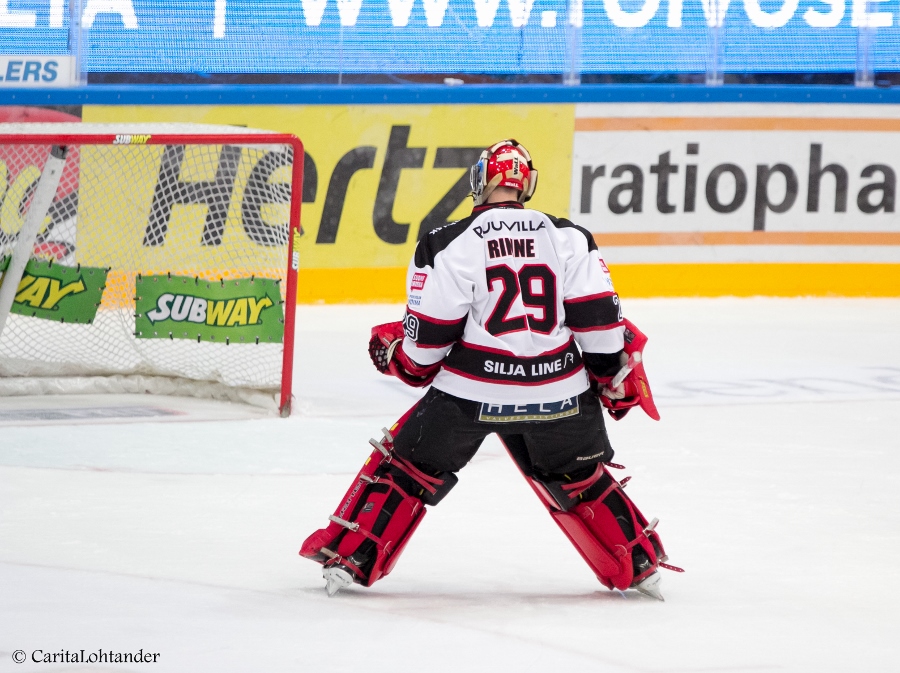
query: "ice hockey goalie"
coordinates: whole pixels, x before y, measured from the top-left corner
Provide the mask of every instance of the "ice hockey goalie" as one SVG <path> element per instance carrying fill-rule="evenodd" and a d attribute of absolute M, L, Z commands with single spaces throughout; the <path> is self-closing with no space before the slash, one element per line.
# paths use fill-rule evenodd
<path fill-rule="evenodd" d="M 378 440 L 371 440 L 374 449 L 329 520 L 329 524 L 306 538 L 299 554 L 322 564 L 329 596 L 354 583 L 368 586 L 390 573 L 430 506 L 438 504 L 457 482 L 457 473 L 471 460 L 487 435 L 496 433 L 536 495 L 603 585 L 611 589 L 632 589 L 661 600 L 659 567 L 670 568 L 654 520 L 648 521 L 623 490 L 627 479 L 619 481 L 611 474 L 613 454 L 605 427 L 604 410 L 617 421 L 636 406 L 658 421 L 659 417 L 644 369 L 643 352 L 647 338 L 625 318 L 608 270 L 590 233 L 569 221 L 524 207 L 535 191 L 538 173 L 527 150 L 515 140 L 502 140 L 484 151 L 470 172 L 474 209 L 470 216 L 427 233 L 418 244 L 407 275 L 408 304 L 402 321 L 373 327 L 369 355 L 378 370 L 415 387 L 429 387 L 425 395 Z"/>

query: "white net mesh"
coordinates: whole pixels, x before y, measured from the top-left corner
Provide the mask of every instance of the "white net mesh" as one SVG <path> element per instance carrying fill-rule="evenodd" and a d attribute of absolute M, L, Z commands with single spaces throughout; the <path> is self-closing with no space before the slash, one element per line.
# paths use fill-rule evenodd
<path fill-rule="evenodd" d="M 266 138 L 244 129 L 226 128 L 229 134 L 246 132 L 248 143 L 216 143 L 215 128 L 186 126 L 163 128 L 167 132 L 210 134 L 208 139 L 181 144 L 135 144 L 156 127 L 135 133 L 86 124 L 60 130 L 61 125 L 29 125 L 20 132 L 31 133 L 43 126 L 45 132 L 116 133 L 125 144 L 69 144 L 63 176 L 34 246 L 32 257 L 82 275 L 107 273 L 102 297 L 89 324 L 74 324 L 43 309 L 51 304 L 51 295 L 65 292 L 65 280 L 38 287 L 24 278 L 0 339 L 0 376 L 24 379 L 135 375 L 146 381 L 159 377 L 205 382 L 198 394 L 245 399 L 263 391 L 274 398 L 281 391 L 283 348 L 282 340 L 218 338 L 207 334 L 193 338 L 149 338 L 136 327 L 136 278 L 159 275 L 189 278 L 207 287 L 264 278 L 276 282 L 279 312 L 286 298 L 292 190 L 301 188 L 291 182 L 294 153 L 291 144 L 263 144 Z M 11 255 L 51 148 L 60 141 L 50 134 L 39 144 L 0 143 L 0 260 Z M 0 393 L 15 387 L 8 378 L 0 386 Z M 0 124 L 0 138 L 8 134 L 10 125 Z M 36 315 L 21 314 L 33 305 Z M 246 323 L 238 317 L 229 327 Z"/>

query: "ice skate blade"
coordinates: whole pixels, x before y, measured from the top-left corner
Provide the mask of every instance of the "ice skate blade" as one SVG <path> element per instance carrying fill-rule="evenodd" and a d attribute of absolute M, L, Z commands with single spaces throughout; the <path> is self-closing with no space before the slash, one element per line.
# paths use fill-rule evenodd
<path fill-rule="evenodd" d="M 633 587 L 639 592 L 643 594 L 663 602 L 666 601 L 660 591 L 661 578 L 658 572 L 654 572 Z"/>
<path fill-rule="evenodd" d="M 349 586 L 353 583 L 353 578 L 350 572 L 340 567 L 329 567 L 323 569 L 323 577 L 326 581 L 326 591 L 329 597 L 333 597 L 339 591 Z"/>

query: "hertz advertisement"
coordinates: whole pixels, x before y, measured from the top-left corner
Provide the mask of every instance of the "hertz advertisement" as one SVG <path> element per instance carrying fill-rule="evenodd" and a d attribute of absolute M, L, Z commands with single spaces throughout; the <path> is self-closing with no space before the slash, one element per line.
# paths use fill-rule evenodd
<path fill-rule="evenodd" d="M 571 147 L 574 119 L 572 105 L 400 106 L 310 106 L 130 107 L 84 106 L 84 122 L 192 122 L 246 126 L 294 134 L 303 141 L 306 153 L 301 222 L 299 292 L 300 301 L 404 301 L 405 271 L 421 233 L 470 213 L 469 169 L 485 147 L 504 137 L 516 137 L 539 159 L 541 185 L 533 202 L 536 208 L 555 213 L 566 213 L 570 195 Z"/>
<path fill-rule="evenodd" d="M 897 173 L 900 169 L 900 123 L 880 106 L 701 104 L 697 105 L 545 105 L 249 106 L 84 106 L 84 122 L 189 122 L 241 125 L 296 134 L 305 147 L 299 301 L 403 301 L 405 270 L 420 234 L 471 212 L 467 171 L 484 147 L 501 138 L 514 137 L 528 147 L 540 172 L 540 183 L 531 206 L 570 219 L 592 231 L 624 296 L 798 295 L 900 296 L 900 219 L 896 211 Z"/>

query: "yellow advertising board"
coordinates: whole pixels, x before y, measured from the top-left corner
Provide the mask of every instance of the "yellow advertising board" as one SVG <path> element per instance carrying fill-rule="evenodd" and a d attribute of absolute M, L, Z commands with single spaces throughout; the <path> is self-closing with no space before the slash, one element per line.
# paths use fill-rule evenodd
<path fill-rule="evenodd" d="M 298 289 L 299 302 L 404 302 L 405 270 L 420 234 L 471 212 L 467 172 L 483 148 L 502 138 L 516 138 L 529 149 L 541 174 L 532 208 L 572 219 L 592 231 L 623 296 L 815 295 L 900 296 L 900 231 L 895 209 L 896 120 L 885 119 L 892 111 L 823 106 L 651 105 L 257 105 L 241 106 L 83 106 L 83 122 L 187 122 L 244 126 L 297 135 L 306 149 Z M 181 205 L 172 214 L 173 234 L 202 227 L 203 205 Z M 844 129 L 850 116 L 872 117 Z M 147 194 L 132 186 L 131 198 L 147 198 Z"/>
<path fill-rule="evenodd" d="M 420 233 L 467 215 L 471 210 L 468 182 L 469 169 L 483 149 L 499 139 L 514 137 L 528 147 L 540 172 L 540 186 L 530 206 L 564 217 L 570 201 L 574 107 L 570 105 L 252 106 L 84 106 L 83 122 L 188 122 L 245 126 L 294 134 L 302 140 L 307 154 L 301 222 L 299 296 L 300 301 L 404 301 L 404 276 Z"/>
<path fill-rule="evenodd" d="M 252 191 L 253 171 L 262 159 L 272 156 L 268 146 L 246 148 L 238 152 L 231 148 L 197 145 L 185 148 L 154 145 L 145 148 L 115 147 L 116 179 L 128 189 L 109 190 L 110 147 L 100 145 L 81 147 L 77 261 L 83 264 L 137 269 L 142 271 L 201 272 L 207 269 L 207 276 L 217 278 L 227 271 L 227 260 L 253 260 L 241 266 L 260 275 L 279 277 L 286 264 L 280 247 L 260 244 L 247 235 L 243 223 L 244 190 Z M 207 202 L 200 198 L 188 203 L 178 192 L 178 185 L 201 184 L 212 193 L 229 194 L 228 207 L 211 219 Z M 256 238 L 273 239 L 283 235 L 281 227 L 288 219 L 289 204 L 267 204 L 261 211 L 261 225 L 271 230 L 256 234 Z M 290 180 L 289 154 L 280 152 L 283 164 L 269 176 L 270 181 L 281 182 Z M 117 236 L 109 236 L 109 222 L 117 222 Z M 159 165 L 169 166 L 169 170 L 159 170 Z"/>

